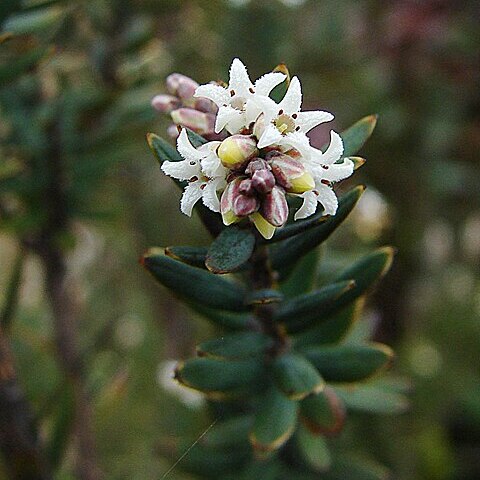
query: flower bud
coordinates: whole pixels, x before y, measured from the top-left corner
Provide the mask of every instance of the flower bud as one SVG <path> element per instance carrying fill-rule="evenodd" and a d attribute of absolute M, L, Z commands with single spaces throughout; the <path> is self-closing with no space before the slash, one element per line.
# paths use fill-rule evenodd
<path fill-rule="evenodd" d="M 180 108 L 171 112 L 171 117 L 175 124 L 188 128 L 201 135 L 205 135 L 214 131 L 215 115 L 205 113 L 189 108 Z"/>
<path fill-rule="evenodd" d="M 168 91 L 173 95 L 177 96 L 181 99 L 188 99 L 194 95 L 196 88 L 200 85 L 192 79 L 182 74 L 177 73 L 173 73 L 167 77 L 166 82 L 166 86 Z"/>
<path fill-rule="evenodd" d="M 284 191 L 279 186 L 274 186 L 271 192 L 268 193 L 263 200 L 260 211 L 261 215 L 273 226 L 278 227 L 284 225 L 288 217 L 288 206 Z"/>
<path fill-rule="evenodd" d="M 151 104 L 154 109 L 162 113 L 169 113 L 173 110 L 177 109 L 181 106 L 180 102 L 177 97 L 170 95 L 165 94 L 155 95 L 151 101 Z"/>
<path fill-rule="evenodd" d="M 252 184 L 252 180 L 250 179 L 246 179 L 242 180 L 239 186 L 239 191 L 244 195 L 252 196 L 255 192 Z"/>
<path fill-rule="evenodd" d="M 271 225 L 260 213 L 256 212 L 252 214 L 248 217 L 252 220 L 255 226 L 261 235 L 266 239 L 271 239 L 275 233 L 276 227 Z"/>
<path fill-rule="evenodd" d="M 303 164 L 298 160 L 287 155 L 276 152 L 269 157 L 273 175 L 278 183 L 280 185 L 289 193 L 293 193 L 300 194 L 315 188 L 315 182 L 311 174 L 307 172 Z"/>
<path fill-rule="evenodd" d="M 253 137 L 245 135 L 233 135 L 227 138 L 218 146 L 217 154 L 220 159 L 222 164 L 227 168 L 232 169 L 239 169 L 245 165 L 250 159 L 258 154 L 258 150 L 256 146 L 256 142 Z"/>
<path fill-rule="evenodd" d="M 195 100 L 193 103 L 193 108 L 200 111 L 207 113 L 211 113 L 216 114 L 218 110 L 218 108 L 215 103 L 214 103 L 210 100 L 206 98 L 195 98 Z"/>
<path fill-rule="evenodd" d="M 249 215 L 253 213 L 258 210 L 259 206 L 259 201 L 254 197 L 241 194 L 234 199 L 233 206 L 233 210 L 234 214 L 238 217 L 244 217 Z"/>
<path fill-rule="evenodd" d="M 228 183 L 221 197 L 220 202 L 220 210 L 222 215 L 223 223 L 227 226 L 240 220 L 240 218 L 234 213 L 233 208 L 234 202 L 236 198 L 240 195 L 239 188 L 240 184 L 245 177 L 236 177 Z"/>
<path fill-rule="evenodd" d="M 250 161 L 245 171 L 248 175 L 252 175 L 256 170 L 261 170 L 270 168 L 267 162 L 261 158 L 254 158 L 254 159 Z"/>
<path fill-rule="evenodd" d="M 167 133 L 169 137 L 173 139 L 177 139 L 179 135 L 179 133 L 178 128 L 176 124 L 170 124 L 167 128 Z"/>
<path fill-rule="evenodd" d="M 275 177 L 270 171 L 266 169 L 257 170 L 253 173 L 251 183 L 254 189 L 261 193 L 267 193 L 271 191 L 275 184 Z"/>

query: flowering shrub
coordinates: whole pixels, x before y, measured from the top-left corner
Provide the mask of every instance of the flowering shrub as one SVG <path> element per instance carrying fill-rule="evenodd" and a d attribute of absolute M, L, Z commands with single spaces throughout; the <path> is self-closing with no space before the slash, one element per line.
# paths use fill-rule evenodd
<path fill-rule="evenodd" d="M 333 114 L 321 111 L 301 112 L 301 90 L 298 78 L 290 79 L 284 65 L 252 83 L 243 64 L 236 58 L 231 65 L 229 84 L 212 83 L 199 86 L 189 78 L 174 73 L 166 80 L 170 95 L 159 95 L 152 101 L 154 107 L 169 114 L 178 128 L 177 149 L 156 135 L 148 134 L 148 142 L 165 172 L 183 189 L 180 210 L 189 217 L 195 208 L 214 239 L 210 247 L 181 246 L 151 249 L 141 261 L 157 280 L 184 300 L 187 305 L 223 330 L 221 336 L 197 346 L 197 357 L 178 363 L 174 378 L 181 384 L 207 395 L 216 423 L 180 463 L 180 467 L 208 479 L 307 479 L 320 477 L 337 479 L 384 478 L 386 469 L 353 459 L 347 451 L 330 449 L 327 439 L 343 430 L 347 409 L 383 413 L 400 412 L 405 406 L 405 397 L 384 381 L 365 382 L 392 363 L 392 350 L 351 332 L 360 316 L 365 296 L 390 267 L 394 251 L 389 246 L 377 250 L 326 281 L 318 279 L 318 248 L 347 217 L 365 189 L 358 186 L 337 199 L 333 184 L 351 175 L 365 160 L 354 156 L 370 135 L 377 119 L 372 115 L 361 120 L 341 134 L 331 131 L 329 145 L 322 151 L 311 146 L 306 133 L 316 125 L 332 120 Z M 273 97 L 282 85 L 288 85 L 279 103 Z M 174 460 L 183 448 L 169 452 Z"/>

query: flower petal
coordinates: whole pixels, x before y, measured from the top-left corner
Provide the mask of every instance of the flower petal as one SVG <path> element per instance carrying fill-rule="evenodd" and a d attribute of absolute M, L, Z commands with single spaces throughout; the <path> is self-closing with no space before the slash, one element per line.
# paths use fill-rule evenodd
<path fill-rule="evenodd" d="M 202 196 L 203 192 L 200 186 L 206 183 L 198 180 L 187 185 L 182 196 L 181 201 L 181 206 L 180 206 L 182 213 L 188 216 L 191 216 L 193 208 L 196 203 Z"/>
<path fill-rule="evenodd" d="M 301 219 L 306 218 L 314 214 L 316 210 L 318 205 L 317 196 L 313 191 L 308 191 L 300 195 L 303 199 L 303 203 L 301 207 L 297 211 L 294 216 L 294 220 L 298 220 Z"/>
<path fill-rule="evenodd" d="M 264 148 L 266 147 L 282 141 L 283 138 L 282 135 L 276 127 L 272 124 L 268 124 L 261 136 L 257 144 L 258 148 Z"/>
<path fill-rule="evenodd" d="M 222 176 L 224 179 L 227 175 L 228 170 L 222 165 L 220 160 L 218 156 L 217 156 L 215 152 L 212 152 L 206 156 L 201 162 L 202 170 L 206 176 L 212 178 Z"/>
<path fill-rule="evenodd" d="M 220 212 L 220 201 L 218 197 L 217 191 L 223 187 L 226 182 L 222 179 L 218 179 L 207 183 L 203 190 L 202 199 L 205 206 L 214 212 Z"/>
<path fill-rule="evenodd" d="M 350 159 L 346 158 L 342 163 L 337 164 L 337 163 L 326 165 L 327 169 L 322 168 L 323 171 L 321 173 L 322 178 L 328 180 L 332 182 L 337 182 L 349 177 L 353 174 L 354 168 L 354 163 Z"/>
<path fill-rule="evenodd" d="M 334 117 L 331 113 L 324 111 L 306 111 L 297 113 L 297 117 L 295 121 L 296 125 L 300 127 L 300 131 L 305 133 L 309 131 L 316 126 L 322 123 L 331 121 Z"/>
<path fill-rule="evenodd" d="M 188 180 L 195 176 L 199 177 L 201 174 L 200 163 L 196 160 L 182 160 L 184 161 L 174 162 L 166 161 L 162 164 L 161 168 L 164 173 L 169 176 L 179 180 Z"/>
<path fill-rule="evenodd" d="M 182 129 L 178 138 L 177 139 L 177 149 L 181 156 L 186 160 L 192 161 L 193 160 L 197 161 L 201 159 L 205 155 L 199 151 L 191 144 L 189 139 L 187 133 L 186 129 Z"/>
<path fill-rule="evenodd" d="M 218 85 L 212 84 L 206 84 L 198 87 L 194 93 L 194 97 L 206 98 L 214 102 L 219 107 L 225 104 L 229 103 L 230 97 L 226 89 Z"/>
<path fill-rule="evenodd" d="M 335 162 L 340 159 L 343 153 L 343 142 L 339 134 L 332 130 L 331 130 L 330 134 L 331 138 L 329 146 L 323 154 L 322 162 L 325 164 L 331 164 Z"/>
<path fill-rule="evenodd" d="M 284 136 L 281 144 L 284 146 L 288 146 L 295 149 L 299 151 L 301 155 L 307 158 L 311 156 L 311 152 L 313 148 L 310 144 L 309 138 L 304 133 L 300 132 L 291 132 Z"/>
<path fill-rule="evenodd" d="M 254 86 L 255 94 L 260 95 L 268 96 L 271 91 L 278 85 L 286 79 L 286 75 L 280 72 L 272 72 L 264 75 L 256 81 Z"/>
<path fill-rule="evenodd" d="M 225 128 L 231 133 L 236 133 L 244 126 L 245 122 L 245 116 L 244 112 L 235 109 L 230 106 L 223 106 L 219 108 L 216 120 L 215 128 L 215 132 L 219 133 Z"/>
<path fill-rule="evenodd" d="M 269 122 L 276 118 L 278 114 L 280 108 L 278 104 L 274 100 L 267 96 L 256 96 L 254 101 L 259 107 L 264 114 L 265 122 Z"/>
<path fill-rule="evenodd" d="M 248 96 L 249 92 L 249 89 L 253 87 L 247 72 L 245 65 L 236 57 L 232 62 L 230 70 L 230 77 L 228 89 L 235 91 L 235 95 L 244 96 Z"/>
<path fill-rule="evenodd" d="M 278 106 L 279 109 L 283 109 L 286 114 L 291 115 L 299 111 L 301 106 L 302 97 L 300 81 L 297 77 L 293 77 L 291 81 L 287 91 L 284 97 Z"/>
<path fill-rule="evenodd" d="M 335 193 L 332 188 L 328 186 L 323 184 L 319 184 L 316 189 L 319 194 L 317 200 L 319 202 L 323 205 L 324 209 L 324 215 L 333 215 L 336 213 L 338 205 L 338 200 Z"/>

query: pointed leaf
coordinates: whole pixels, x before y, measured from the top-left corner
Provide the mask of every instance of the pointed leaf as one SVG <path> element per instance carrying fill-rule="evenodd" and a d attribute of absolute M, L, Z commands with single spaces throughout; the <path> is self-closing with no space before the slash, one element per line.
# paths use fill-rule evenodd
<path fill-rule="evenodd" d="M 193 131 L 187 128 L 186 129 L 188 138 L 194 147 L 197 148 L 202 145 L 208 142 L 207 141 L 207 140 L 200 135 Z"/>
<path fill-rule="evenodd" d="M 278 103 L 282 100 L 286 93 L 288 89 L 290 82 L 290 74 L 288 69 L 285 64 L 281 63 L 274 68 L 272 72 L 278 72 L 282 73 L 286 75 L 285 81 L 275 87 L 270 94 L 270 96 L 274 101 Z"/>
<path fill-rule="evenodd" d="M 276 388 L 272 386 L 261 396 L 255 416 L 254 425 L 250 434 L 250 440 L 256 451 L 261 455 L 266 455 L 280 448 L 290 437 L 293 433 L 296 425 L 298 403 L 287 398 Z"/>
<path fill-rule="evenodd" d="M 165 247 L 165 254 L 169 257 L 195 267 L 202 268 L 206 269 L 205 262 L 206 256 L 208 251 L 207 247 L 176 246 L 175 246 L 170 247 Z"/>
<path fill-rule="evenodd" d="M 162 284 L 180 296 L 206 306 L 231 311 L 244 311 L 248 308 L 244 303 L 245 290 L 242 286 L 235 284 L 206 271 L 182 263 L 165 256 L 162 249 L 151 249 L 142 259 L 143 266 Z"/>
<path fill-rule="evenodd" d="M 235 333 L 223 336 L 217 339 L 204 342 L 197 347 L 197 355 L 216 358 L 231 359 L 238 359 L 261 355 L 265 354 L 266 350 L 272 347 L 273 343 L 272 338 L 260 332 L 250 331 Z"/>
<path fill-rule="evenodd" d="M 340 134 L 342 138 L 344 146 L 344 151 L 343 156 L 348 157 L 356 154 L 361 149 L 373 132 L 377 122 L 378 116 L 376 115 L 370 115 L 363 118 L 344 131 Z"/>
<path fill-rule="evenodd" d="M 369 345 L 346 345 L 315 347 L 307 347 L 301 351 L 315 366 L 326 381 L 333 382 L 355 382 L 363 380 L 372 376 L 388 366 L 391 362 L 393 358 L 393 352 L 388 346 L 381 344 L 371 344 Z"/>
<path fill-rule="evenodd" d="M 303 400 L 300 405 L 300 413 L 302 420 L 308 429 L 315 435 L 335 435 L 341 431 L 345 423 L 346 413 L 344 405 L 342 401 L 332 388 L 327 386 L 323 391 L 315 395 L 311 395 Z"/>
<path fill-rule="evenodd" d="M 231 272 L 237 270 L 249 260 L 252 254 L 255 244 L 255 237 L 253 233 L 250 229 L 243 229 L 233 226 L 224 229 L 212 243 L 208 251 L 205 264 L 210 271 L 218 274 Z"/>
<path fill-rule="evenodd" d="M 240 330 L 249 329 L 256 325 L 255 320 L 251 314 L 240 314 L 207 307 L 199 303 L 189 302 L 187 303 L 190 308 L 204 317 L 215 325 L 229 330 Z"/>
<path fill-rule="evenodd" d="M 313 470 L 319 472 L 324 472 L 330 468 L 332 461 L 330 452 L 324 436 L 314 435 L 306 428 L 301 425 L 298 430 L 297 441 L 298 447 L 301 455 L 306 464 Z"/>
<path fill-rule="evenodd" d="M 304 398 L 311 393 L 318 393 L 325 387 L 324 382 L 317 370 L 304 356 L 290 353 L 276 357 L 272 364 L 272 371 L 275 382 L 278 388 L 291 400 L 299 400 Z"/>
<path fill-rule="evenodd" d="M 312 290 L 316 282 L 316 277 L 320 254 L 319 250 L 317 249 L 310 252 L 299 260 L 295 266 L 292 272 L 281 285 L 281 292 L 288 298 L 293 298 L 305 293 L 307 293 Z"/>
<path fill-rule="evenodd" d="M 288 332 L 293 333 L 303 330 L 310 327 L 314 324 L 328 318 L 333 313 L 341 308 L 342 304 L 340 303 L 343 296 L 352 289 L 355 285 L 354 281 L 348 280 L 328 285 L 311 293 L 308 293 L 282 303 L 275 313 L 274 321 L 284 323 Z"/>
<path fill-rule="evenodd" d="M 405 412 L 409 406 L 409 402 L 406 396 L 400 393 L 389 391 L 376 384 L 368 385 L 355 385 L 351 387 L 337 387 L 335 391 L 345 404 L 348 410 L 358 411 L 375 414 L 397 414 Z"/>
<path fill-rule="evenodd" d="M 173 146 L 165 140 L 157 135 L 152 133 L 147 133 L 147 141 L 150 148 L 161 165 L 165 161 L 180 161 L 184 159 L 181 156 Z"/>
<path fill-rule="evenodd" d="M 344 308 L 340 311 L 332 315 L 315 326 L 295 335 L 294 340 L 295 347 L 299 349 L 307 345 L 332 344 L 337 343 L 346 336 L 363 311 L 364 301 L 364 297 L 360 299 Z"/>
<path fill-rule="evenodd" d="M 264 368 L 263 362 L 256 359 L 229 361 L 210 358 L 195 358 L 179 363 L 175 371 L 175 377 L 177 381 L 186 386 L 208 394 L 213 398 L 217 397 L 220 398 L 222 393 L 231 394 L 241 393 L 252 390 L 252 387 L 256 387 L 263 382 Z"/>

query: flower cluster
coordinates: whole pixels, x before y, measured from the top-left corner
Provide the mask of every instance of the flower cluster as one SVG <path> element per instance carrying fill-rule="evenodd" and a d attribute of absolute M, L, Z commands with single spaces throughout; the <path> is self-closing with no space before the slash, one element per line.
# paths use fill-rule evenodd
<path fill-rule="evenodd" d="M 233 59 L 228 86 L 214 83 L 199 86 L 191 79 L 173 73 L 166 81 L 171 95 L 159 95 L 151 102 L 158 110 L 169 111 L 175 124 L 194 130 L 210 141 L 196 149 L 191 143 L 184 128 L 177 137 L 177 148 L 184 161 L 163 163 L 162 170 L 171 177 L 188 182 L 181 200 L 181 211 L 190 217 L 194 204 L 200 200 L 212 211 L 221 213 L 224 223 L 228 225 L 249 218 L 265 238 L 272 238 L 276 228 L 285 225 L 289 212 L 287 196 L 298 196 L 304 201 L 294 216 L 295 220 L 306 218 L 316 212 L 319 202 L 325 215 L 335 215 L 338 203 L 332 187 L 334 183 L 350 176 L 354 170 L 354 161 L 343 157 L 343 145 L 341 137 L 331 130 L 329 147 L 323 152 L 311 146 L 307 134 L 314 126 L 333 120 L 333 115 L 323 111 L 301 111 L 302 92 L 300 82 L 297 77 L 292 78 L 284 97 L 278 104 L 269 96 L 272 90 L 287 79 L 282 72 L 267 73 L 252 84 L 245 66 L 239 59 Z M 200 118 L 205 119 L 205 128 L 199 128 Z"/>

